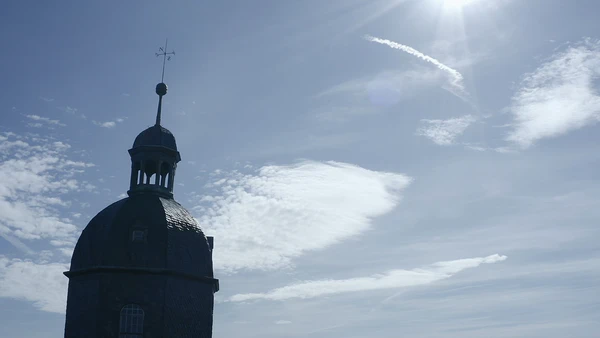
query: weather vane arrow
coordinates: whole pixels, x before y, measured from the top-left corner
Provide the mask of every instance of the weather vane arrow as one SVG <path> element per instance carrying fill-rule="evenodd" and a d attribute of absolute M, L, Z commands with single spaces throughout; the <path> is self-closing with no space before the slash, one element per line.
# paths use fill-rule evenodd
<path fill-rule="evenodd" d="M 168 52 L 167 53 L 168 39 L 166 39 L 164 48 L 162 47 L 159 48 L 159 52 L 155 53 L 156 57 L 163 56 L 163 65 L 162 70 L 161 83 L 164 82 L 164 77 L 166 61 L 170 60 L 172 55 L 176 55 L 174 51 Z"/>

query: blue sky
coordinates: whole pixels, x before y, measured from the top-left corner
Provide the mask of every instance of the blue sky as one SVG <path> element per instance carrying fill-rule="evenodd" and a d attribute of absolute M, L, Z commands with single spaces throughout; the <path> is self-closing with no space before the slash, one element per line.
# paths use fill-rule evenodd
<path fill-rule="evenodd" d="M 517 0 L 404 0 L 274 1 L 203 1 L 49 2 L 7 1 L 0 13 L 3 83 L 0 98 L 0 319 L 3 337 L 57 337 L 63 335 L 68 263 L 76 239 L 89 220 L 128 189 L 130 162 L 127 152 L 137 133 L 154 123 L 157 99 L 153 88 L 160 79 L 160 62 L 153 54 L 166 38 L 177 54 L 167 66 L 163 124 L 176 135 L 182 158 L 177 170 L 175 198 L 196 216 L 207 235 L 215 236 L 215 271 L 222 284 L 215 307 L 214 337 L 595 337 L 600 323 L 600 252 L 597 242 L 600 199 L 598 139 L 600 51 L 597 1 Z"/>

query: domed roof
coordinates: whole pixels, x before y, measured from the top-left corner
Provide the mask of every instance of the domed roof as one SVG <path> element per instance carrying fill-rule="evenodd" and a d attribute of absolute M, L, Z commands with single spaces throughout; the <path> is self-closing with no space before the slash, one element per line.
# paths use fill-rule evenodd
<path fill-rule="evenodd" d="M 94 217 L 83 231 L 76 245 L 71 261 L 70 272 L 74 271 L 102 267 L 133 268 L 163 269 L 194 276 L 213 278 L 212 253 L 206 237 L 195 220 L 187 210 L 173 200 L 150 194 L 129 197 L 114 203 L 103 210 Z"/>
<path fill-rule="evenodd" d="M 168 148 L 177 151 L 177 147 L 174 135 L 168 130 L 160 125 L 157 124 L 141 132 L 136 138 L 133 145 L 133 148 L 141 146 L 160 146 Z"/>

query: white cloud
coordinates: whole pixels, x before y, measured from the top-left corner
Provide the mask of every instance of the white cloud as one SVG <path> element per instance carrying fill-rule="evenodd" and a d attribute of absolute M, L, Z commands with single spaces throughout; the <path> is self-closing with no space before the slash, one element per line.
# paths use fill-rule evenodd
<path fill-rule="evenodd" d="M 94 120 L 93 123 L 94 124 L 101 127 L 106 128 L 113 128 L 118 124 L 116 123 L 121 123 L 125 120 L 122 118 L 118 118 L 113 121 L 99 122 Z"/>
<path fill-rule="evenodd" d="M 26 115 L 26 117 L 34 121 L 37 121 L 37 123 L 33 123 L 29 124 L 30 126 L 37 127 L 43 126 L 42 122 L 46 124 L 46 125 L 50 125 L 63 126 L 61 127 L 67 126 L 59 121 L 60 120 L 51 119 L 47 117 L 42 117 L 38 115 Z"/>
<path fill-rule="evenodd" d="M 112 128 L 116 126 L 116 122 L 114 121 L 101 122 L 93 121 L 94 124 L 101 127 L 106 128 Z"/>
<path fill-rule="evenodd" d="M 274 324 L 281 325 L 292 324 L 292 322 L 288 320 L 278 320 L 274 322 L 276 323 Z"/>
<path fill-rule="evenodd" d="M 88 163 L 69 160 L 68 152 L 71 147 L 66 143 L 29 134 L 1 133 L 0 138 L 0 214 L 0 236 L 30 257 L 36 257 L 35 261 L 10 258 L 5 256 L 0 256 L 0 297 L 4 297 L 28 301 L 41 310 L 49 312 L 64 313 L 68 279 L 61 272 L 68 270 L 68 264 L 53 262 L 55 252 L 61 253 L 61 258 L 70 257 L 79 231 L 69 218 L 60 217 L 70 205 L 69 200 L 64 198 L 65 194 L 80 191 L 80 183 L 74 178 L 84 169 L 94 165 Z M 44 240 L 43 244 L 52 250 L 43 250 L 36 254 L 25 242 Z M 72 213 L 73 217 L 81 217 L 79 213 Z"/>
<path fill-rule="evenodd" d="M 96 190 L 97 187 L 94 185 L 86 181 L 82 181 L 80 185 L 81 189 L 82 189 L 88 192 L 92 192 Z"/>
<path fill-rule="evenodd" d="M 0 297 L 5 297 L 33 302 L 34 306 L 44 311 L 58 313 L 65 313 L 68 280 L 62 273 L 68 269 L 68 264 L 50 263 L 39 264 L 28 260 L 9 259 L 0 255 Z"/>
<path fill-rule="evenodd" d="M 5 134 L 0 140 L 0 177 L 4 178 L 0 182 L 0 231 L 5 237 L 26 240 L 46 239 L 51 240 L 66 240 L 73 242 L 78 228 L 68 220 L 60 217 L 59 208 L 69 207 L 70 202 L 63 200 L 63 194 L 79 190 L 79 183 L 73 177 L 91 164 L 67 160 L 66 152 L 71 146 L 62 142 L 53 142 L 49 140 L 13 134 Z M 13 244 L 18 243 L 12 239 Z"/>
<path fill-rule="evenodd" d="M 67 247 L 59 248 L 59 250 L 64 256 L 69 258 L 70 259 L 72 257 L 74 249 L 74 246 L 69 246 L 71 247 Z"/>
<path fill-rule="evenodd" d="M 465 93 L 463 82 L 463 75 L 458 71 L 444 64 L 438 60 L 419 51 L 409 46 L 405 45 L 389 40 L 371 36 L 366 34 L 365 39 L 368 41 L 375 42 L 381 44 L 386 45 L 394 49 L 397 49 L 430 63 L 434 65 L 439 69 L 449 74 L 452 78 L 451 82 L 453 86 L 457 88 L 460 92 Z"/>
<path fill-rule="evenodd" d="M 537 141 L 544 138 L 555 137 L 597 122 L 600 118 L 600 98 L 593 82 L 600 77 L 600 42 L 588 39 L 580 43 L 554 55 L 533 72 L 525 75 L 520 88 L 513 97 L 510 109 L 514 119 L 514 129 L 506 138 L 524 148 L 528 147 Z"/>
<path fill-rule="evenodd" d="M 196 196 L 199 205 L 192 209 L 200 216 L 199 222 L 207 234 L 215 237 L 214 261 L 218 269 L 231 272 L 242 269 L 273 269 L 288 266 L 291 259 L 309 251 L 323 248 L 360 234 L 370 228 L 372 219 L 390 211 L 400 202 L 400 193 L 412 180 L 401 174 L 373 171 L 349 164 L 334 162 L 325 163 L 307 161 L 287 166 L 264 166 L 253 174 L 243 174 L 236 171 L 228 174 L 221 172 L 214 174 L 208 187 L 215 189 L 215 195 Z"/>
<path fill-rule="evenodd" d="M 38 258 L 40 264 L 47 264 L 54 255 L 54 254 L 52 251 L 48 250 L 42 250 L 37 254 Z"/>
<path fill-rule="evenodd" d="M 437 281 L 448 278 L 466 269 L 477 267 L 482 264 L 487 264 L 499 262 L 505 260 L 506 256 L 495 254 L 486 257 L 482 257 L 440 262 L 425 267 L 409 270 L 394 270 L 368 277 L 362 277 L 340 280 L 322 280 L 302 282 L 275 289 L 265 293 L 259 293 L 237 294 L 230 297 L 228 301 L 239 302 L 253 300 L 285 300 L 295 298 L 305 299 L 334 294 L 375 290 L 399 288 L 428 284 Z"/>
<path fill-rule="evenodd" d="M 417 135 L 424 136 L 430 139 L 435 143 L 439 145 L 450 145 L 454 143 L 455 138 L 463 133 L 476 119 L 470 115 L 466 115 L 461 117 L 444 120 L 434 120 L 424 119 L 420 121 L 426 125 L 419 128 L 416 133 Z"/>

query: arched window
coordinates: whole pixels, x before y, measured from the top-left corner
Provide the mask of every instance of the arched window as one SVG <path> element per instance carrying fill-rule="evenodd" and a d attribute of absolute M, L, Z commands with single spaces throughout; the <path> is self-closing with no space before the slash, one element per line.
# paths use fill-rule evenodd
<path fill-rule="evenodd" d="M 160 185 L 163 187 L 167 187 L 166 181 L 167 182 L 167 176 L 170 170 L 170 166 L 168 162 L 163 162 L 161 166 L 161 173 L 160 171 L 161 180 Z"/>
<path fill-rule="evenodd" d="M 134 304 L 125 305 L 121 310 L 120 315 L 120 321 L 119 338 L 139 338 L 143 337 L 143 331 L 144 313 L 143 309 L 139 306 Z"/>

